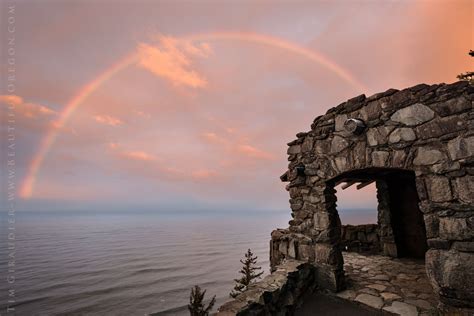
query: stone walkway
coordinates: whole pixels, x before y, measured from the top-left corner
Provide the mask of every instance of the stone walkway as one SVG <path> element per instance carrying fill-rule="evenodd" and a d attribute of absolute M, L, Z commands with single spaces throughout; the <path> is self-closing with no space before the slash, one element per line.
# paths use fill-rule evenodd
<path fill-rule="evenodd" d="M 417 315 L 433 315 L 436 310 L 437 302 L 437 298 L 426 276 L 424 263 L 422 260 L 402 259 L 398 259 L 377 255 L 365 255 L 349 252 L 344 252 L 344 267 L 348 283 L 347 290 L 336 294 L 341 298 L 356 302 L 383 311 L 406 316 Z"/>

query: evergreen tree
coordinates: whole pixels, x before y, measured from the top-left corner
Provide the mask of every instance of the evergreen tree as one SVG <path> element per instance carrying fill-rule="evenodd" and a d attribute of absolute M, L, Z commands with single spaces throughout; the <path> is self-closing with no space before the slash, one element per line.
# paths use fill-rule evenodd
<path fill-rule="evenodd" d="M 468 81 L 472 84 L 474 84 L 474 72 L 470 71 L 471 72 L 466 72 L 461 74 L 457 76 L 458 79 L 464 81 Z M 472 50 L 470 50 L 469 55 L 472 57 L 474 57 L 474 51 Z"/>
<path fill-rule="evenodd" d="M 252 283 L 257 279 L 260 278 L 263 272 L 256 272 L 262 268 L 257 266 L 256 265 L 258 257 L 253 254 L 249 248 L 245 255 L 245 259 L 241 259 L 240 261 L 243 265 L 242 269 L 238 272 L 243 276 L 239 279 L 233 279 L 236 283 L 233 290 L 229 295 L 233 298 L 237 297 L 239 294 L 247 290 L 248 286 Z"/>
<path fill-rule="evenodd" d="M 207 290 L 201 291 L 200 287 L 197 285 L 191 289 L 190 299 L 190 303 L 188 305 L 188 309 L 190 313 L 191 316 L 208 316 L 210 311 L 213 307 L 215 303 L 215 298 L 216 296 L 213 297 L 207 306 L 208 307 L 205 307 L 203 302 L 206 291 Z"/>

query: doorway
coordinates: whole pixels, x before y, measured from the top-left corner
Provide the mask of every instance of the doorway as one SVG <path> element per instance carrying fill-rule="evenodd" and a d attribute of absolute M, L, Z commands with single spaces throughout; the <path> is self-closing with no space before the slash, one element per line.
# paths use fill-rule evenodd
<path fill-rule="evenodd" d="M 428 249 L 423 215 L 418 206 L 419 200 L 416 188 L 415 177 L 414 172 L 397 172 L 387 176 L 385 180 L 387 183 L 390 206 L 391 222 L 397 248 L 397 257 L 404 257 L 424 259 L 425 254 Z"/>
<path fill-rule="evenodd" d="M 378 168 L 366 169 L 348 172 L 341 175 L 332 180 L 333 187 L 340 186 L 345 189 L 354 185 L 358 190 L 376 183 L 377 205 L 377 231 L 380 242 L 380 249 L 386 255 L 394 257 L 402 257 L 422 259 L 428 249 L 423 215 L 418 206 L 419 200 L 416 188 L 415 176 L 414 172 L 400 169 Z M 354 236 L 359 236 L 362 234 L 354 234 Z"/>

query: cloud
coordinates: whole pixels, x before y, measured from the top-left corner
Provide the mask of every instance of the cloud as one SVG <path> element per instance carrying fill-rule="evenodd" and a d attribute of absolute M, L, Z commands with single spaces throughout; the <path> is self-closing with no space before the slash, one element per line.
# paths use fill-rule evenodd
<path fill-rule="evenodd" d="M 266 160 L 270 160 L 275 159 L 273 155 L 269 153 L 250 145 L 243 144 L 237 146 L 237 151 L 249 157 L 253 158 Z"/>
<path fill-rule="evenodd" d="M 30 136 L 37 137 L 51 128 L 61 128 L 57 124 L 56 120 L 59 113 L 52 109 L 41 104 L 26 101 L 21 96 L 15 95 L 0 95 L 0 126 L 8 126 L 12 122 L 8 122 L 9 118 L 9 108 L 13 108 L 15 128 L 24 135 L 28 134 Z"/>
<path fill-rule="evenodd" d="M 150 114 L 143 111 L 135 110 L 134 112 L 136 115 L 137 116 L 142 118 L 149 119 L 151 118 L 151 115 Z"/>
<path fill-rule="evenodd" d="M 123 148 L 120 144 L 114 142 L 110 142 L 107 147 L 111 150 L 119 157 L 131 160 L 142 161 L 156 161 L 157 159 L 158 158 L 154 155 L 145 151 L 141 150 L 127 150 Z"/>
<path fill-rule="evenodd" d="M 125 157 L 133 160 L 150 161 L 156 161 L 156 157 L 155 156 L 144 151 L 131 151 L 127 152 L 123 152 L 120 154 Z"/>
<path fill-rule="evenodd" d="M 57 115 L 57 112 L 45 106 L 35 103 L 25 102 L 22 97 L 15 95 L 0 95 L 0 104 L 3 104 L 5 106 L 13 106 L 15 109 L 17 115 L 21 115 L 28 118 L 34 119 L 38 119 L 44 117 L 49 117 Z"/>
<path fill-rule="evenodd" d="M 122 172 L 129 172 L 129 173 L 154 180 L 160 180 L 164 179 L 177 182 L 204 181 L 219 179 L 220 177 L 218 172 L 209 168 L 200 168 L 193 166 L 180 168 L 174 166 L 153 154 L 143 150 L 129 150 L 117 143 L 112 142 L 107 145 L 119 163 L 117 166 Z M 146 164 L 146 168 L 144 168 L 144 164 Z"/>
<path fill-rule="evenodd" d="M 219 176 L 218 175 L 216 171 L 207 169 L 199 169 L 201 170 L 196 170 L 191 173 L 192 177 L 195 179 L 201 180 L 204 179 L 209 179 L 215 177 Z"/>
<path fill-rule="evenodd" d="M 106 125 L 115 126 L 122 125 L 123 123 L 123 121 L 118 118 L 107 115 L 97 115 L 93 117 L 96 122 Z"/>
<path fill-rule="evenodd" d="M 213 132 L 206 132 L 202 134 L 204 140 L 209 143 L 222 146 L 226 150 L 231 152 L 232 155 L 239 155 L 254 159 L 263 160 L 272 160 L 276 157 L 270 153 L 266 151 L 249 144 L 247 137 L 241 136 L 235 128 L 225 128 L 224 130 L 228 137 L 226 138 L 217 134 Z"/>
<path fill-rule="evenodd" d="M 220 136 L 215 133 L 211 132 L 206 132 L 202 134 L 206 141 L 207 141 L 210 143 L 225 145 L 229 145 L 229 141 Z"/>
<path fill-rule="evenodd" d="M 195 88 L 204 88 L 207 84 L 206 79 L 195 71 L 191 69 L 192 65 L 191 57 L 195 57 L 206 58 L 210 52 L 210 48 L 208 44 L 194 45 L 187 41 L 183 41 L 170 37 L 159 36 L 158 41 L 158 45 L 154 46 L 146 43 L 140 43 L 137 48 L 139 59 L 139 65 L 158 76 L 168 80 L 173 84 L 177 86 L 183 85 Z"/>

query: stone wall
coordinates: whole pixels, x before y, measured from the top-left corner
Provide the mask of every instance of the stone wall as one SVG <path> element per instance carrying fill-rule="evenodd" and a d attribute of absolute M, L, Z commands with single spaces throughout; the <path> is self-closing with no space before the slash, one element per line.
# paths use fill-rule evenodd
<path fill-rule="evenodd" d="M 363 253 L 379 253 L 381 250 L 380 241 L 378 231 L 378 224 L 366 224 L 364 225 L 341 225 L 341 248 L 343 251 L 347 251 Z"/>
<path fill-rule="evenodd" d="M 239 295 L 233 300 L 226 303 L 220 307 L 217 313 L 218 316 L 225 316 L 236 315 L 240 316 L 253 315 L 259 315 L 263 316 L 267 315 L 278 316 L 291 315 L 294 311 L 302 302 L 306 296 L 314 292 L 316 287 L 315 266 L 304 262 L 293 260 L 288 260 L 279 265 L 272 274 L 267 276 L 262 280 L 251 285 L 247 291 Z"/>
<path fill-rule="evenodd" d="M 379 218 L 381 245 L 385 253 L 397 256 L 399 248 L 392 220 L 396 211 L 393 196 L 405 194 L 393 186 L 401 180 L 397 176 L 403 171 L 412 173 L 416 188 L 416 211 L 422 211 L 421 231 L 429 249 L 426 253 L 426 268 L 432 284 L 445 304 L 474 308 L 474 121 L 473 104 L 474 88 L 464 81 L 451 84 L 426 85 L 422 84 L 400 91 L 393 89 L 368 97 L 361 95 L 341 104 L 314 120 L 310 131 L 296 134 L 297 138 L 288 144 L 288 170 L 281 176 L 281 180 L 289 182 L 286 188 L 290 196 L 291 218 L 288 229 L 280 229 L 273 232 L 270 247 L 272 267 L 276 267 L 282 259 L 294 259 L 308 262 L 317 267 L 318 281 L 321 286 L 336 291 L 344 286 L 343 260 L 340 249 L 341 224 L 336 207 L 335 186 L 342 181 L 356 181 L 377 180 L 379 207 L 387 210 Z"/>

